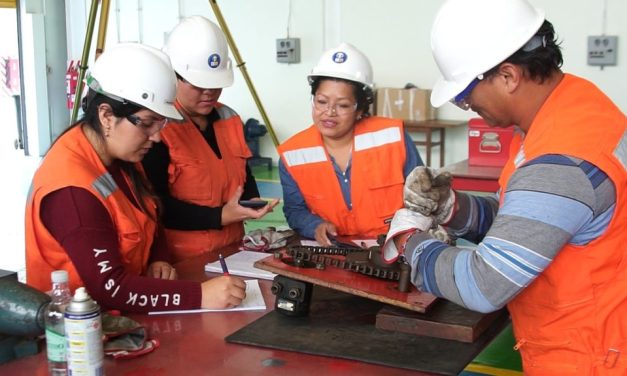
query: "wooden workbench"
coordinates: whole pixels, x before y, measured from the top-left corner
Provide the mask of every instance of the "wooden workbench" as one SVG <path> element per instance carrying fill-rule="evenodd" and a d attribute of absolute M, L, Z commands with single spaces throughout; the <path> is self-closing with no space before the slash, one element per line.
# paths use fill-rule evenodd
<path fill-rule="evenodd" d="M 264 311 L 253 311 L 160 315 L 128 314 L 146 327 L 150 337 L 158 339 L 161 343 L 160 348 L 149 354 L 133 359 L 119 360 L 105 359 L 105 375 L 125 376 L 182 375 L 190 376 L 199 375 L 245 375 L 274 376 L 278 374 L 291 375 L 381 375 L 398 376 L 431 374 L 336 358 L 311 355 L 296 352 L 226 343 L 224 338 L 258 319 L 274 309 L 274 297 L 270 291 L 272 281 L 259 280 L 268 309 Z M 23 376 L 48 376 L 45 343 L 44 350 L 38 354 L 0 365 L 0 375 Z M 216 257 L 201 256 L 175 265 L 182 279 L 203 281 L 212 277 L 211 273 L 204 272 L 204 265 L 208 262 L 215 261 Z M 223 251 L 223 255 L 229 255 L 237 250 L 234 245 Z"/>
<path fill-rule="evenodd" d="M 134 359 L 119 360 L 105 359 L 105 375 L 127 376 L 208 375 L 299 375 L 384 375 L 388 376 L 415 375 L 434 375 L 429 372 L 421 372 L 359 361 L 328 356 L 311 355 L 305 352 L 288 351 L 270 347 L 251 346 L 226 342 L 225 338 L 251 326 L 251 324 L 276 317 L 273 311 L 275 298 L 270 291 L 272 281 L 258 280 L 267 306 L 266 311 L 247 311 L 161 315 L 127 314 L 146 327 L 149 337 L 160 340 L 160 347 L 153 352 Z M 48 376 L 45 348 L 38 354 L 0 365 L 0 375 L 25 376 Z M 177 264 L 176 268 L 182 279 L 204 281 L 215 275 L 204 271 L 204 264 L 217 260 L 214 256 L 202 255 Z M 443 346 L 440 339 L 425 340 L 428 346 L 436 350 Z M 220 251 L 225 257 L 236 252 L 238 248 L 234 244 Z M 426 361 L 430 367 L 437 366 L 437 359 L 433 357 Z M 281 325 L 278 331 L 285 330 L 284 336 L 290 336 L 290 329 Z M 415 347 L 417 354 L 427 345 Z M 446 357 L 447 351 L 435 351 Z M 332 315 L 332 311 L 326 310 L 328 315 Z M 300 330 L 309 331 L 306 326 Z M 334 320 L 327 320 L 332 325 Z M 361 299 L 356 297 L 348 299 Z"/>

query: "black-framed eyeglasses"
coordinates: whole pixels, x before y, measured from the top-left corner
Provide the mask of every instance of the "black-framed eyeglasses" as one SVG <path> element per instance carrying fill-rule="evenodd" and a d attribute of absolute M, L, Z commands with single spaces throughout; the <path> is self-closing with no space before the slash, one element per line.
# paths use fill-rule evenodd
<path fill-rule="evenodd" d="M 349 114 L 355 112 L 357 108 L 357 103 L 348 101 L 344 102 L 337 102 L 333 104 L 324 96 L 312 96 L 312 104 L 315 109 L 320 112 L 325 112 L 332 111 L 330 112 L 341 116 Z"/>
<path fill-rule="evenodd" d="M 450 101 L 452 103 L 463 110 L 467 110 L 470 109 L 470 103 L 468 99 L 472 91 L 479 82 L 484 79 L 484 75 L 481 74 L 471 81 L 469 85 L 461 92 Z"/>
<path fill-rule="evenodd" d="M 162 130 L 165 126 L 168 120 L 167 118 L 155 119 L 143 119 L 136 115 L 129 115 L 125 117 L 128 121 L 140 129 L 149 137 Z"/>

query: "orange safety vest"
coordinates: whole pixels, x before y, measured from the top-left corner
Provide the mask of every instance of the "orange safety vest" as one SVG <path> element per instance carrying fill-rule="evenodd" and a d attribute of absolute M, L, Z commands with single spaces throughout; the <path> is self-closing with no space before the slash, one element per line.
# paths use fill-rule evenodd
<path fill-rule="evenodd" d="M 339 235 L 354 235 L 375 236 L 387 233 L 389 226 L 386 220 L 391 219 L 396 211 L 403 206 L 404 165 L 406 158 L 403 125 L 401 120 L 376 117 L 369 117 L 360 121 L 354 128 L 351 175 L 351 190 L 352 210 L 346 206 L 330 157 L 325 149 L 321 135 L 314 125 L 295 135 L 279 146 L 278 150 L 286 168 L 297 184 L 311 212 L 329 222 L 335 224 Z"/>
<path fill-rule="evenodd" d="M 51 192 L 68 187 L 79 187 L 89 191 L 100 200 L 110 215 L 118 235 L 119 249 L 123 265 L 128 272 L 138 276 L 146 271 L 150 251 L 157 228 L 156 222 L 134 205 L 116 184 L 83 132 L 81 126 L 76 126 L 65 134 L 51 147 L 34 176 L 27 201 L 25 221 L 26 249 L 26 271 L 28 284 L 43 291 L 51 290 L 50 273 L 55 270 L 66 270 L 69 275 L 69 283 L 72 290 L 84 285 L 64 248 L 53 237 L 42 222 L 40 215 L 41 201 Z M 154 219 L 156 215 L 156 204 L 151 198 L 145 197 L 144 201 Z"/>
<path fill-rule="evenodd" d="M 562 81 L 546 101 L 534 120 L 522 143 L 514 146 L 513 154 L 503 170 L 500 182 L 502 195 L 506 194 L 507 183 L 517 167 L 525 162 L 546 154 L 562 154 L 586 160 L 603 170 L 615 185 L 617 201 L 613 218 L 604 234 L 585 246 L 565 245 L 550 265 L 526 288 L 508 304 L 517 341 L 526 375 L 627 375 L 627 193 L 625 189 L 627 182 L 627 119 L 615 105 L 590 82 L 571 75 L 565 75 Z"/>
<path fill-rule="evenodd" d="M 227 106 L 218 103 L 217 110 L 221 119 L 213 123 L 217 142 L 222 158 L 218 158 L 206 141 L 197 126 L 190 120 L 171 123 L 161 131 L 161 139 L 169 148 L 170 162 L 168 169 L 170 194 L 177 199 L 199 205 L 214 207 L 221 207 L 231 198 L 238 186 L 243 186 L 246 180 L 246 162 L 252 155 L 245 141 L 242 122 L 239 116 Z M 174 257 L 178 261 L 203 253 L 216 251 L 231 243 L 242 240 L 244 233 L 243 221 L 225 225 L 222 229 L 213 229 L 193 231 L 166 229 L 166 239 L 170 250 Z"/>

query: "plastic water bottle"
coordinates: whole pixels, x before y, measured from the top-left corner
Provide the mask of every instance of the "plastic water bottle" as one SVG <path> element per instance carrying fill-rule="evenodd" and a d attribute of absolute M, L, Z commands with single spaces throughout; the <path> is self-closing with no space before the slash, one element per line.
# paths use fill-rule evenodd
<path fill-rule="evenodd" d="M 71 301 L 71 295 L 68 283 L 68 273 L 63 270 L 59 270 L 51 272 L 52 287 L 51 298 L 51 302 L 47 305 L 44 317 L 47 349 L 48 364 L 49 374 L 53 376 L 60 376 L 68 374 L 66 354 L 66 342 L 64 326 L 64 315 L 66 307 Z"/>
<path fill-rule="evenodd" d="M 104 370 L 103 366 L 104 354 L 102 338 L 102 323 L 100 309 L 99 305 L 90 297 L 84 287 L 79 287 L 75 292 L 74 296 L 65 311 L 65 331 L 67 342 L 67 351 L 68 369 L 70 375 L 100 376 L 104 375 Z"/>

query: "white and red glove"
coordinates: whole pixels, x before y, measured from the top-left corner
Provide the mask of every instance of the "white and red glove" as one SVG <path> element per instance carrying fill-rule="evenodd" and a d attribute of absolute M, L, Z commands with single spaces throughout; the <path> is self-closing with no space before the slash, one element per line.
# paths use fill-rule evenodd
<path fill-rule="evenodd" d="M 434 219 L 433 218 L 405 208 L 401 208 L 396 212 L 391 222 L 389 230 L 387 234 L 385 243 L 382 249 L 383 260 L 388 263 L 392 263 L 396 261 L 399 255 L 403 253 L 404 249 L 398 250 L 393 238 L 409 233 L 413 233 L 417 231 L 426 232 L 432 227 Z"/>
<path fill-rule="evenodd" d="M 250 232 L 244 236 L 240 250 L 259 251 L 268 251 L 279 248 L 285 247 L 289 238 L 294 234 L 294 230 L 284 230 L 278 231 L 273 227 L 269 227 L 262 229 L 257 229 Z"/>

